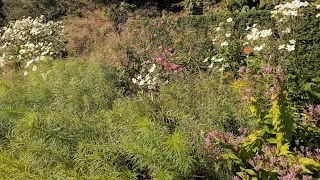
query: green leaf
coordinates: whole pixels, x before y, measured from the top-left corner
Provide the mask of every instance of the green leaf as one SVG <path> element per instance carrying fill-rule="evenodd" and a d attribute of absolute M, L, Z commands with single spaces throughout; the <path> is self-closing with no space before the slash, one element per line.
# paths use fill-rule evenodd
<path fill-rule="evenodd" d="M 287 143 L 285 144 L 280 147 L 280 155 L 287 155 L 289 151 L 289 143 Z"/>
<path fill-rule="evenodd" d="M 245 170 L 249 175 L 253 176 L 257 176 L 257 174 L 254 170 L 250 169 L 245 169 Z"/>
<path fill-rule="evenodd" d="M 315 169 L 319 169 L 320 171 L 320 163 L 316 162 L 314 159 L 308 158 L 300 158 L 299 161 L 300 164 L 306 166 L 311 166 L 315 168 Z"/>
<path fill-rule="evenodd" d="M 235 163 L 242 165 L 244 165 L 241 159 L 233 153 L 230 153 L 226 155 L 226 157 L 231 159 L 234 160 Z"/>

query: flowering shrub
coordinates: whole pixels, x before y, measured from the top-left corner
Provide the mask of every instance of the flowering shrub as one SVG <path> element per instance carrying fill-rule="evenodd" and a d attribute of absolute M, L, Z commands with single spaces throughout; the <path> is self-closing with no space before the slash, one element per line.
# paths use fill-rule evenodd
<path fill-rule="evenodd" d="M 0 67 L 7 65 L 11 67 L 20 69 L 26 67 L 24 68 L 28 68 L 32 64 L 49 59 L 51 60 L 55 58 L 62 57 L 65 50 L 63 35 L 63 30 L 64 28 L 61 24 L 61 22 L 54 22 L 52 21 L 46 22 L 43 16 L 33 19 L 30 17 L 12 22 L 11 21 L 7 27 L 2 28 L 0 43 L 0 52 L 2 53 L 2 57 L 0 57 Z M 33 67 L 33 70 L 37 69 Z"/>
<path fill-rule="evenodd" d="M 262 73 L 251 75 L 252 71 L 248 68 L 241 68 L 239 72 L 241 79 L 237 80 L 233 85 L 243 96 L 245 100 L 249 103 L 250 110 L 259 123 L 259 127 L 250 133 L 248 129 L 242 127 L 239 129 L 240 135 L 235 135 L 230 132 L 226 133 L 222 133 L 216 130 L 207 134 L 205 142 L 208 149 L 213 158 L 218 159 L 224 158 L 231 159 L 241 167 L 237 177 L 233 178 L 252 179 L 305 179 L 320 178 L 320 151 L 319 143 L 317 143 L 320 132 L 309 128 L 309 126 L 302 126 L 305 135 L 302 139 L 297 127 L 300 121 L 317 125 L 319 114 L 318 115 L 319 107 L 309 106 L 309 111 L 305 114 L 306 118 L 298 119 L 294 118 L 292 109 L 287 103 L 287 99 L 283 87 L 284 75 L 282 69 L 273 67 L 268 64 L 263 66 Z M 266 92 L 258 91 L 265 88 Z"/>

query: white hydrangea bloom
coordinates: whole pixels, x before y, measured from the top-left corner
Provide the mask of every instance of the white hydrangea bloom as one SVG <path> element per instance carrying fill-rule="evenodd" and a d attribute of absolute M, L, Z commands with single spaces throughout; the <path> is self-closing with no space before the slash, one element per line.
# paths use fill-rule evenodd
<path fill-rule="evenodd" d="M 267 37 L 272 35 L 273 33 L 271 29 L 266 29 L 268 30 L 262 30 L 260 33 L 260 37 L 263 38 Z"/>
<path fill-rule="evenodd" d="M 277 14 L 281 14 L 285 16 L 297 16 L 298 14 L 298 9 L 302 7 L 306 7 L 310 4 L 307 1 L 303 2 L 302 2 L 299 0 L 293 0 L 292 2 L 288 2 L 284 4 L 282 4 L 275 6 L 274 11 L 272 11 L 272 15 L 273 17 Z"/>

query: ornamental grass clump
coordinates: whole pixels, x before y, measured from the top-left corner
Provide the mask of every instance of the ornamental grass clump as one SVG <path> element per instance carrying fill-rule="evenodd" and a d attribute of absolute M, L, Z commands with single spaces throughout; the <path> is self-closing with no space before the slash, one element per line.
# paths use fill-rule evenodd
<path fill-rule="evenodd" d="M 62 26 L 61 22 L 54 22 L 52 21 L 46 22 L 44 16 L 41 16 L 34 19 L 30 17 L 20 20 L 10 22 L 8 26 L 1 29 L 0 46 L 0 52 L 2 55 L 0 58 L 0 67 L 8 66 L 14 69 L 27 69 L 31 68 L 36 71 L 36 67 L 30 67 L 38 62 L 46 60 L 46 59 L 51 60 L 61 57 L 65 54 L 65 47 L 63 35 L 64 26 Z"/>

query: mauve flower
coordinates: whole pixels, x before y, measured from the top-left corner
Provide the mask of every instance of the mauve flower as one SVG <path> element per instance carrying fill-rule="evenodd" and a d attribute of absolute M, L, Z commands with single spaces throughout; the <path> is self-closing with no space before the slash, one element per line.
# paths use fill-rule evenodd
<path fill-rule="evenodd" d="M 316 115 L 320 115 L 320 105 L 317 105 L 315 109 L 315 112 L 318 114 Z"/>
<path fill-rule="evenodd" d="M 243 66 L 239 68 L 238 72 L 239 74 L 243 74 L 245 71 L 245 66 L 244 68 Z"/>
<path fill-rule="evenodd" d="M 169 66 L 168 65 L 168 61 L 162 61 L 161 64 L 165 67 Z"/>
<path fill-rule="evenodd" d="M 284 73 L 282 69 L 283 68 L 277 68 L 276 71 L 277 78 L 282 82 L 283 82 L 285 78 L 284 77 Z"/>
<path fill-rule="evenodd" d="M 234 176 L 233 175 L 232 180 L 240 180 L 240 178 L 236 176 Z"/>
<path fill-rule="evenodd" d="M 174 65 L 171 65 L 170 69 L 173 70 L 178 68 L 179 66 L 176 64 L 172 64 Z"/>
<path fill-rule="evenodd" d="M 302 179 L 305 180 L 312 180 L 312 176 L 304 175 L 303 175 Z"/>
<path fill-rule="evenodd" d="M 211 144 L 211 142 L 210 138 L 206 137 L 208 138 L 205 138 L 205 143 L 208 148 Z"/>
<path fill-rule="evenodd" d="M 266 63 L 263 67 L 263 69 L 264 73 L 269 74 L 271 73 L 273 69 L 271 65 L 267 64 Z"/>
<path fill-rule="evenodd" d="M 253 76 L 256 80 L 261 78 L 261 75 L 256 74 Z"/>

